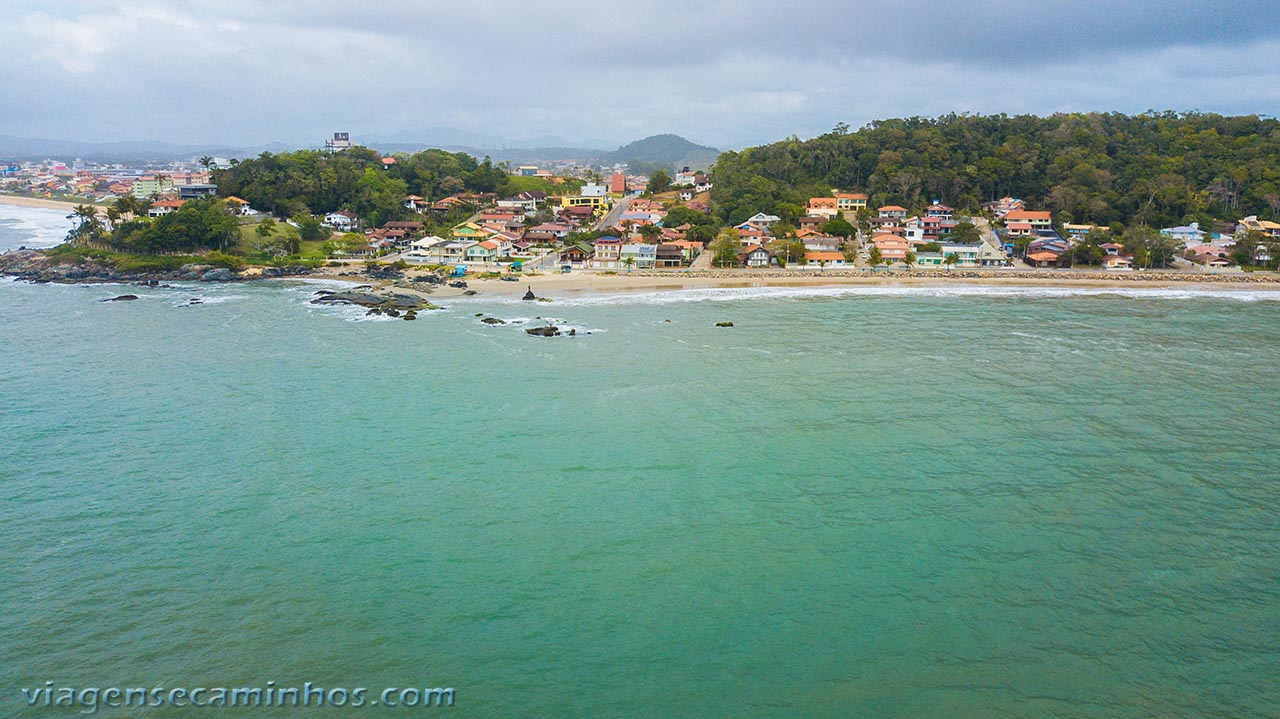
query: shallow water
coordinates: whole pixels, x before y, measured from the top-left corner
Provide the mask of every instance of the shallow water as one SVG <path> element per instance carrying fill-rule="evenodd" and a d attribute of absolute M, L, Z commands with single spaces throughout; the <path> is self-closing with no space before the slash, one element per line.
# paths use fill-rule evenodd
<path fill-rule="evenodd" d="M 1280 676 L 1280 462 L 1274 450 L 1280 298 L 1274 291 L 977 287 L 744 288 L 563 297 L 548 305 L 498 298 L 457 299 L 411 323 L 306 302 L 322 283 L 187 284 L 173 290 L 119 286 L 35 286 L 0 280 L 0 711 L 0 716 L 71 716 L 77 709 L 25 709 L 20 687 L 233 686 L 456 687 L 458 716 L 1276 717 L 1275 677 Z M 70 225 L 59 211 L 0 208 L 0 248 L 55 243 Z M 580 334 L 540 340 L 522 331 L 550 317 Z M 479 323 L 477 311 L 512 321 L 496 328 Z M 158 716 L 197 716 L 196 710 L 151 709 Z M 311 709 L 313 716 L 350 716 L 355 710 Z M 126 292 L 137 302 L 96 302 Z"/>
<path fill-rule="evenodd" d="M 315 284 L 187 285 L 176 290 L 33 285 L 0 282 L 0 403 L 4 437 L 0 460 L 0 652 L 4 714 L 21 713 L 18 687 L 151 685 L 455 686 L 458 716 L 1273 717 L 1280 664 L 1280 460 L 1274 450 L 1280 305 L 1273 293 L 991 288 L 755 289 L 585 297 L 543 305 L 473 297 L 409 323 L 307 304 Z M 580 328 L 579 336 L 542 340 L 522 332 L 540 314 Z M 123 291 L 141 295 L 135 303 L 96 303 Z M 488 327 L 475 312 L 525 323 Z"/>

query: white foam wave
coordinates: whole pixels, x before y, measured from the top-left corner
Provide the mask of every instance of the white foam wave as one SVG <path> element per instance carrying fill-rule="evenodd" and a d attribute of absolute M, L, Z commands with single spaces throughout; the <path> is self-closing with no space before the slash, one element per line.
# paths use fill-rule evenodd
<path fill-rule="evenodd" d="M 725 302 L 762 299 L 797 300 L 830 298 L 889 297 L 979 297 L 1039 299 L 1093 297 L 1118 297 L 1134 299 L 1224 299 L 1249 302 L 1260 301 L 1280 301 L 1280 290 L 1185 288 L 1154 287 L 1150 288 L 1055 287 L 966 285 L 957 284 L 920 286 L 868 285 L 813 287 L 706 288 L 649 292 L 634 292 L 593 295 L 554 299 L 556 306 L 579 307 L 617 305 L 661 305 L 692 302 Z M 489 303 L 512 304 L 522 302 L 517 298 L 498 300 L 486 298 Z"/>
<path fill-rule="evenodd" d="M 56 209 L 0 204 L 0 223 L 9 239 L 0 244 L 0 251 L 17 248 L 23 246 L 30 248 L 52 247 L 63 242 L 72 227 L 72 223 L 67 217 L 68 211 Z"/>

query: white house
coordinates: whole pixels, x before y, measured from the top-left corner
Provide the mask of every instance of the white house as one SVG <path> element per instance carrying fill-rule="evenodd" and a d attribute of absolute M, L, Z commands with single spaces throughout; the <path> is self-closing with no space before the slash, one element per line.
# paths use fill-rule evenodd
<path fill-rule="evenodd" d="M 456 264 L 465 262 L 469 248 L 480 243 L 470 240 L 444 240 L 430 246 L 428 250 L 429 262 L 436 264 Z"/>
<path fill-rule="evenodd" d="M 333 229 L 341 231 L 350 231 L 355 229 L 358 225 L 358 216 L 349 211 L 329 212 L 324 217 L 323 224 Z"/>
<path fill-rule="evenodd" d="M 655 267 L 656 261 L 657 245 L 645 243 L 622 244 L 619 260 L 623 266 L 629 266 L 638 269 L 647 269 Z M 633 260 L 633 265 L 627 262 L 628 257 Z"/>
<path fill-rule="evenodd" d="M 768 229 L 782 220 L 779 216 L 768 214 L 761 212 L 749 218 L 744 224 L 751 224 L 764 229 Z"/>

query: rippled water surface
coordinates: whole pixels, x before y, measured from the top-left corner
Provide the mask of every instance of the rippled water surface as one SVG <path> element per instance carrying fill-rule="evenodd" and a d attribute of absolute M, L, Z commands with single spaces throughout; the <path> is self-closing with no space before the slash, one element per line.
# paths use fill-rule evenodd
<path fill-rule="evenodd" d="M 306 305 L 315 285 L 186 286 L 177 290 L 0 284 L 0 551 L 0 715 L 21 714 L 19 686 L 234 685 L 455 686 L 458 716 L 689 717 L 1274 717 L 1280 668 L 1280 456 L 1273 447 L 1280 420 L 1280 299 L 1270 293 L 1093 292 L 980 289 L 738 290 L 564 299 L 548 304 L 458 299 L 414 322 L 365 319 L 359 310 Z M 521 331 L 540 314 L 580 328 L 575 338 L 539 339 Z M 477 311 L 526 324 L 482 325 Z M 95 302 L 126 291 L 142 295 L 137 302 Z"/>

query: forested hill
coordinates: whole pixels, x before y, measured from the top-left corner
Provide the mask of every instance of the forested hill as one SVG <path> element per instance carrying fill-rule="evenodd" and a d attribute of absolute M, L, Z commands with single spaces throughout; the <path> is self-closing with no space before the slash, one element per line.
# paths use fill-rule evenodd
<path fill-rule="evenodd" d="M 244 161 L 229 169 L 215 171 L 214 179 L 222 196 L 234 195 L 246 200 L 254 207 L 282 217 L 289 217 L 299 213 L 320 214 L 340 210 L 352 210 L 368 223 L 375 225 L 403 214 L 401 206 L 407 193 L 413 193 L 432 201 L 460 192 L 507 192 L 518 179 L 509 177 L 505 171 L 488 160 L 478 161 L 468 154 L 434 150 L 396 156 L 395 164 L 384 166 L 380 155 L 369 149 L 360 147 L 334 154 L 308 150 L 278 154 L 264 153 L 256 158 Z"/>
<path fill-rule="evenodd" d="M 611 165 L 615 163 L 628 163 L 633 171 L 644 171 L 650 169 L 663 169 L 669 172 L 682 166 L 687 165 L 694 169 L 705 169 L 714 162 L 718 152 L 715 148 L 699 145 L 675 134 L 661 134 L 635 141 L 598 157 L 597 162 L 604 165 Z"/>
<path fill-rule="evenodd" d="M 803 207 L 810 196 L 828 196 L 833 188 L 871 193 L 870 207 L 893 203 L 915 208 L 935 199 L 960 208 L 977 208 L 982 202 L 1006 196 L 1021 197 L 1031 207 L 1053 209 L 1063 221 L 1143 223 L 1160 226 L 1213 218 L 1235 219 L 1250 214 L 1273 218 L 1280 210 L 1280 121 L 1253 116 L 1227 117 L 1211 114 L 1154 113 L 1131 116 L 1119 114 L 1059 114 L 1048 117 L 955 115 L 878 121 L 852 133 L 844 126 L 806 142 L 793 139 L 721 155 L 715 167 L 713 198 L 717 213 L 728 222 L 739 222 L 759 211 L 777 212 L 780 203 Z"/>

